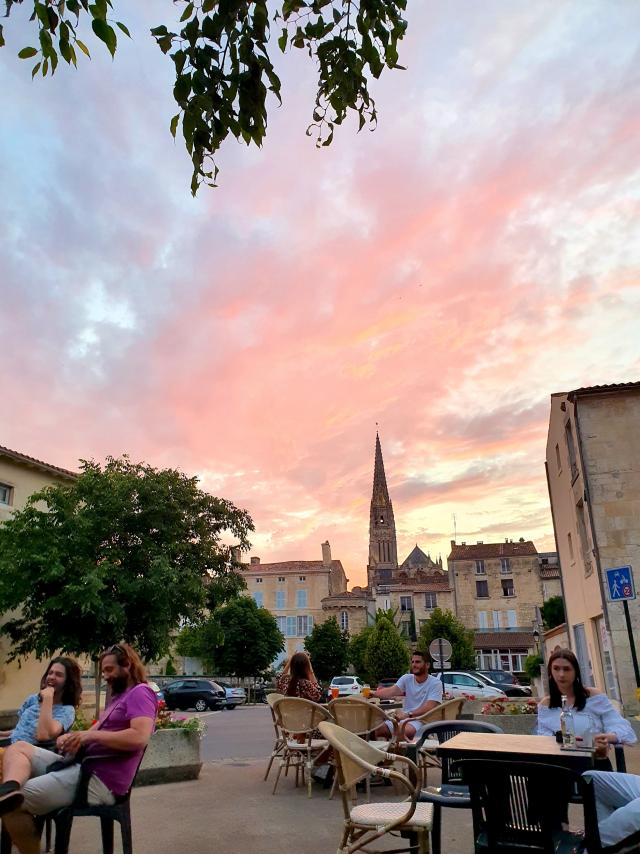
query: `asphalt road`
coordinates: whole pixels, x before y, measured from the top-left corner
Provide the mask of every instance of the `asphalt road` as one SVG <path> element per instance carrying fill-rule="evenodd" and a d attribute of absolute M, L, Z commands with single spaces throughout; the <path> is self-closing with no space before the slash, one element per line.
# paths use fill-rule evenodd
<path fill-rule="evenodd" d="M 265 759 L 270 755 L 274 740 L 274 733 L 269 705 L 264 704 L 253 706 L 239 706 L 232 710 L 198 713 L 193 711 L 180 713 L 182 715 L 198 717 L 207 723 L 207 732 L 202 743 L 202 757 L 204 761 L 239 759 Z"/>

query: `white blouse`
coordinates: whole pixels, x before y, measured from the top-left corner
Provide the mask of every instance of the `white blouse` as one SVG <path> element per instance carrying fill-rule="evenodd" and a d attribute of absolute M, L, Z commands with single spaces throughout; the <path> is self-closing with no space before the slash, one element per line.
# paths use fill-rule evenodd
<path fill-rule="evenodd" d="M 580 711 L 570 706 L 573 716 L 576 736 L 583 736 L 586 731 L 591 730 L 593 735 L 608 732 L 612 732 L 616 734 L 619 744 L 634 744 L 637 740 L 636 734 L 628 721 L 623 718 L 614 708 L 605 694 L 596 694 L 587 698 L 584 709 Z M 550 708 L 546 705 L 538 704 L 537 735 L 553 735 L 560 730 L 560 708 Z"/>

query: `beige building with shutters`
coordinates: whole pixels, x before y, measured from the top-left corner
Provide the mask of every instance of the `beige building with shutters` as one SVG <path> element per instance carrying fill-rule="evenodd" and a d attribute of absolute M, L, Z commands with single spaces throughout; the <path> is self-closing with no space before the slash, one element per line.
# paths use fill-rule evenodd
<path fill-rule="evenodd" d="M 630 565 L 636 586 L 640 585 L 640 381 L 613 385 L 588 387 L 552 395 L 546 454 L 547 477 L 564 590 L 568 634 L 572 648 L 580 662 L 585 682 L 607 692 L 612 698 L 622 700 L 627 714 L 640 712 L 636 692 L 636 679 L 622 602 L 610 601 L 606 580 L 606 569 Z M 636 598 L 628 603 L 633 635 L 640 637 L 640 604 Z"/>
<path fill-rule="evenodd" d="M 5 447 L 0 446 L 0 524 L 9 519 L 15 511 L 24 508 L 30 496 L 45 487 L 71 481 L 77 477 L 75 473 Z M 0 635 L 0 711 L 15 709 L 37 688 L 47 662 L 31 657 L 20 662 L 8 662 L 11 646 L 9 639 L 5 635 Z M 0 623 L 10 617 L 10 613 L 0 615 Z"/>

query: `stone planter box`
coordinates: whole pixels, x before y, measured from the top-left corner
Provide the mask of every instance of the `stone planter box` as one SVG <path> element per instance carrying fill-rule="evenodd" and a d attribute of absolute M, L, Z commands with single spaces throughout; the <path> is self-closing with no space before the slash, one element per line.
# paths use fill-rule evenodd
<path fill-rule="evenodd" d="M 179 729 L 157 730 L 152 736 L 136 779 L 137 786 L 197 779 L 200 773 L 202 762 L 200 753 L 201 741 L 200 736 L 196 733 Z"/>
<path fill-rule="evenodd" d="M 493 715 L 473 714 L 473 720 L 493 724 L 501 728 L 505 733 L 514 734 L 534 734 L 537 723 L 537 714 L 515 714 Z"/>

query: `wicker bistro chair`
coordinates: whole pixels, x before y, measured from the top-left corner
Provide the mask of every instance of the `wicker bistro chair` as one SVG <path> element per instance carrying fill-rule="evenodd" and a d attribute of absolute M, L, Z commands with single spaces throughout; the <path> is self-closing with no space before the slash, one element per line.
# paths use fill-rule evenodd
<path fill-rule="evenodd" d="M 369 845 L 387 834 L 410 834 L 405 847 L 391 849 L 397 854 L 402 851 L 416 850 L 411 838 L 417 836 L 419 854 L 430 854 L 429 835 L 431 828 L 433 807 L 429 804 L 417 803 L 418 788 L 412 784 L 406 775 L 387 767 L 379 767 L 386 762 L 397 762 L 414 765 L 408 757 L 382 752 L 355 734 L 333 723 L 323 722 L 319 726 L 321 732 L 334 749 L 336 765 L 344 812 L 344 828 L 338 854 L 352 854 L 357 851 L 375 852 Z M 357 805 L 352 804 L 349 796 L 356 784 L 373 774 L 394 781 L 407 790 L 409 798 L 399 802 L 380 802 Z"/>
<path fill-rule="evenodd" d="M 390 715 L 378 706 L 358 697 L 348 697 L 334 699 L 328 707 L 337 725 L 350 732 L 357 734 L 377 749 L 387 752 L 394 752 L 397 748 L 398 722 Z M 371 738 L 377 728 L 384 723 L 389 723 L 391 727 L 390 738 L 385 740 L 377 740 Z M 329 799 L 333 798 L 337 782 L 337 777 L 335 775 Z M 370 780 L 367 776 L 366 783 L 367 801 L 370 797 Z"/>
<path fill-rule="evenodd" d="M 404 732 L 406 724 L 413 722 L 421 724 L 429 724 L 442 721 L 456 720 L 459 716 L 465 703 L 465 699 L 455 698 L 444 702 L 437 707 L 417 718 L 405 719 L 399 722 L 398 743 L 400 748 L 411 753 L 415 749 L 415 754 L 411 757 L 416 763 L 420 771 L 420 778 L 423 786 L 427 786 L 427 767 L 440 767 L 440 761 L 435 755 L 438 743 L 437 739 L 422 740 L 420 748 L 417 741 L 405 739 Z"/>
<path fill-rule="evenodd" d="M 306 769 L 308 796 L 310 799 L 312 782 L 311 775 L 315 759 L 329 747 L 326 740 L 312 737 L 320 722 L 331 720 L 331 715 L 325 707 L 306 699 L 294 697 L 283 697 L 274 703 L 273 708 L 278 726 L 282 732 L 284 743 L 280 757 L 280 763 L 273 790 L 275 794 L 281 772 L 285 767 L 285 776 L 291 766 L 295 767 L 297 787 L 300 771 L 304 782 Z"/>
<path fill-rule="evenodd" d="M 266 695 L 266 701 L 270 708 L 275 734 L 275 740 L 265 773 L 264 780 L 266 781 L 270 772 L 273 763 L 276 758 L 281 756 L 285 745 L 285 741 L 278 723 L 274 709 L 275 704 L 278 700 L 283 699 L 284 695 L 275 692 Z"/>
<path fill-rule="evenodd" d="M 423 789 L 419 796 L 419 801 L 434 804 L 432 836 L 432 846 L 434 854 L 441 854 L 441 812 L 443 807 L 462 809 L 471 809 L 471 802 L 468 788 L 463 781 L 459 763 L 444 757 L 441 760 L 441 786 L 436 790 Z M 503 733 L 500 728 L 492 724 L 476 721 L 454 720 L 428 724 L 418 742 L 418 752 L 429 737 L 436 736 L 439 745 L 460 732 L 472 732 Z"/>

